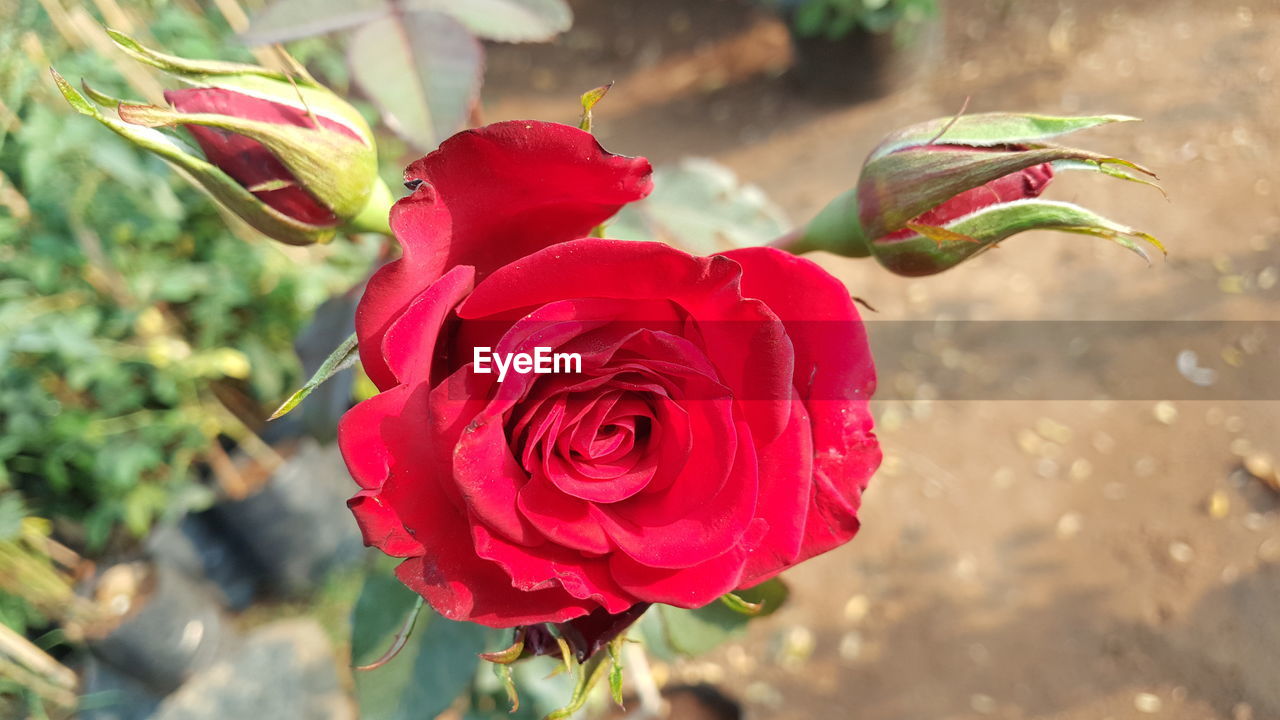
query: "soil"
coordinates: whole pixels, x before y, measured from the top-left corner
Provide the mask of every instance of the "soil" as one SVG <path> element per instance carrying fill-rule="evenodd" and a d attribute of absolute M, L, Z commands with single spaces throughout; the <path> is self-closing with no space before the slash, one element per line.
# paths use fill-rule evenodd
<path fill-rule="evenodd" d="M 993 718 L 1237 720 L 1280 718 L 1280 496 L 1240 468 L 1244 457 L 1280 454 L 1280 394 L 1264 391 L 1227 397 L 1169 387 L 1170 396 L 1062 394 L 1046 399 L 943 399 L 962 372 L 940 380 L 905 353 L 882 358 L 877 420 L 886 459 L 864 500 L 862 533 L 851 544 L 789 572 L 791 604 L 709 658 L 654 671 L 674 683 L 713 682 L 743 703 L 749 717 L 886 719 Z M 1147 122 L 1106 127 L 1072 139 L 1093 149 L 1137 160 L 1159 171 L 1171 201 L 1143 187 L 1081 172 L 1057 178 L 1049 194 L 1154 233 L 1170 248 L 1150 266 L 1099 239 L 1030 233 L 952 271 L 930 279 L 897 279 L 868 261 L 814 256 L 873 306 L 872 342 L 896 320 L 1260 321 L 1221 325 L 1222 352 L 1200 357 L 1227 376 L 1240 367 L 1275 373 L 1280 313 L 1280 53 L 1280 5 L 1271 0 L 1221 2 L 1204 0 L 945 0 L 944 32 L 914 85 L 856 104 L 801 93 L 784 72 L 791 59 L 786 28 L 744 0 L 580 1 L 574 29 L 555 45 L 492 47 L 485 99 L 486 120 L 520 117 L 572 121 L 578 93 L 613 79 L 618 84 L 596 110 L 596 131 L 608 148 L 663 163 L 688 155 L 710 156 L 761 187 L 799 222 L 854 182 L 864 155 L 885 133 L 903 124 L 955 113 L 969 96 L 971 112 L 1001 109 L 1059 113 L 1122 113 Z M 1131 376 L 1174 367 L 1181 346 L 1176 338 L 1142 346 Z M 1263 350 L 1240 352 L 1245 327 L 1264 334 Z"/>

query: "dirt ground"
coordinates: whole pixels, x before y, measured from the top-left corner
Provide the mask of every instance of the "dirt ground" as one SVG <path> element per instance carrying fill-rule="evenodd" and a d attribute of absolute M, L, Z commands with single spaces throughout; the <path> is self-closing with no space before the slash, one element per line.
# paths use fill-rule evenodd
<path fill-rule="evenodd" d="M 1125 395 L 1124 381 L 1174 366 L 1179 345 L 1144 344 L 1113 401 L 1064 392 L 1048 399 L 927 400 L 948 390 L 908 353 L 881 353 L 882 397 L 875 409 L 886 458 L 864 501 L 864 530 L 853 543 L 791 572 L 792 604 L 713 657 L 656 672 L 678 680 L 715 682 L 744 703 L 749 717 L 890 720 L 980 718 L 1240 720 L 1280 718 L 1280 496 L 1239 469 L 1243 458 L 1264 451 L 1280 456 L 1280 396 L 1268 389 L 1224 399 L 1169 387 L 1170 397 Z M 576 93 L 612 79 L 619 83 L 597 112 L 598 135 L 614 151 L 647 155 L 659 164 L 686 155 L 712 156 L 762 188 L 799 222 L 853 182 L 864 155 L 885 132 L 902 124 L 954 113 L 970 95 L 970 111 L 1008 109 L 1058 113 L 1123 113 L 1147 121 L 1093 130 L 1078 142 L 1156 168 L 1170 195 L 1080 172 L 1056 180 L 1048 196 L 1077 202 L 1159 236 L 1171 253 L 1151 266 L 1097 239 L 1032 233 L 942 276 L 917 281 L 892 277 L 867 261 L 816 257 L 880 311 L 871 317 L 873 350 L 878 348 L 876 323 L 949 317 L 976 320 L 1079 320 L 1264 321 L 1280 319 L 1280 123 L 1280 2 L 1202 0 L 946 0 L 946 21 L 917 83 L 878 99 L 842 102 L 798 93 L 781 71 L 790 60 L 786 32 L 742 0 L 581 1 L 575 28 L 558 46 L 501 47 L 492 52 L 485 118 L 572 119 Z M 1228 375 L 1243 368 L 1275 375 L 1279 325 L 1261 323 L 1265 350 L 1241 355 L 1236 344 L 1200 361 Z"/>

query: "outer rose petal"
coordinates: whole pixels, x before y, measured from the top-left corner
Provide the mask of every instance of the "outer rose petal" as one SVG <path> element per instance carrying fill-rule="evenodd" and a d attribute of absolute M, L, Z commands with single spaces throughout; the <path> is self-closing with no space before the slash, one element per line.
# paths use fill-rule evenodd
<path fill-rule="evenodd" d="M 550 245 L 587 236 L 593 228 L 616 213 L 622 206 L 645 197 L 652 190 L 651 167 L 646 159 L 615 155 L 605 151 L 591 134 L 567 125 L 534 121 L 508 121 L 461 132 L 444 141 L 439 149 L 411 164 L 405 173 L 406 181 L 420 180 L 433 185 L 454 218 L 455 233 L 443 244 L 436 238 L 403 237 L 396 229 L 401 243 L 426 242 L 445 268 L 461 264 L 475 266 L 479 276 Z"/>
<path fill-rule="evenodd" d="M 470 536 L 470 521 L 430 470 L 429 457 L 430 441 L 423 421 L 427 416 L 426 387 L 401 386 L 359 404 L 344 416 L 339 427 L 339 444 L 350 471 L 364 489 L 351 503 L 367 540 L 390 555 L 409 556 L 397 569 L 397 576 L 446 617 L 500 627 L 541 622 L 560 622 L 587 614 L 599 606 L 593 601 L 575 598 L 559 586 L 527 593 L 514 587 L 511 579 L 497 564 L 479 557 Z"/>
<path fill-rule="evenodd" d="M 410 165 L 405 180 L 420 183 L 413 193 L 397 202 L 391 211 L 390 224 L 403 250 L 402 258 L 387 264 L 371 278 L 358 307 L 356 321 L 364 368 L 380 390 L 395 383 L 376 350 L 388 325 L 412 299 L 455 265 L 473 265 L 478 277 L 538 249 L 586 235 L 624 205 L 645 197 L 653 187 L 648 160 L 608 154 L 589 133 L 564 125 L 530 121 L 496 123 L 460 133 L 443 142 L 439 149 Z"/>
<path fill-rule="evenodd" d="M 443 271 L 443 264 L 429 257 L 430 251 L 422 248 L 428 237 L 438 237 L 440 242 L 447 242 L 450 235 L 451 221 L 448 210 L 439 200 L 433 188 L 424 184 L 409 196 L 398 201 L 391 210 L 391 224 L 402 244 L 404 256 L 379 268 L 369 280 L 357 306 L 355 318 L 361 364 L 378 389 L 385 390 L 397 384 L 395 376 L 382 355 L 382 340 L 389 327 L 416 297 L 437 280 Z M 415 243 L 407 243 L 404 238 L 410 235 L 423 239 Z"/>
<path fill-rule="evenodd" d="M 813 493 L 802 546 L 795 563 L 847 543 L 858 530 L 857 512 L 863 492 L 882 455 L 872 429 L 872 420 L 867 403 L 875 388 L 875 371 L 862 322 L 845 286 L 813 262 L 770 248 L 747 248 L 723 253 L 743 266 L 743 293 L 763 300 L 782 318 L 795 350 L 795 384 L 810 416 L 814 458 Z M 753 571 L 764 574 L 765 568 L 753 567 Z"/>

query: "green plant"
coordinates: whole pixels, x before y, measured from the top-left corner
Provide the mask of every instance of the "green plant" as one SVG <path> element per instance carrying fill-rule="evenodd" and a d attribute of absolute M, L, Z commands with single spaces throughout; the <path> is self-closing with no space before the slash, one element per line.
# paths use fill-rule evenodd
<path fill-rule="evenodd" d="M 479 39 L 507 42 L 547 41 L 570 27 L 573 15 L 565 0 L 361 0 L 275 0 L 260 12 L 243 38 L 253 45 L 288 42 L 341 30 L 352 30 L 347 46 L 349 71 L 363 91 L 378 106 L 388 127 L 420 150 L 432 150 L 439 142 L 464 126 L 479 99 L 485 55 Z"/>
<path fill-rule="evenodd" d="M 231 398 L 261 418 L 297 381 L 299 370 L 291 345 L 315 307 L 336 292 L 345 291 L 365 274 L 375 248 L 344 240 L 306 251 L 278 247 L 229 217 L 162 162 L 70 111 L 49 81 L 46 68 L 54 62 L 74 76 L 91 74 L 109 94 L 146 93 L 153 76 L 133 68 L 114 76 L 94 48 L 102 42 L 95 19 L 79 7 L 54 24 L 39 4 L 21 4 L 14 20 L 0 31 L 0 99 L 4 128 L 0 140 L 0 368 L 0 486 L 18 495 L 29 514 L 53 520 L 60 537 L 92 555 L 143 536 L 159 517 L 210 501 L 208 486 L 193 481 L 198 460 L 218 454 L 226 437 L 257 447 L 255 435 L 221 400 Z M 169 45 L 208 55 L 224 55 L 231 31 L 225 24 L 180 3 L 155 2 L 132 10 L 148 16 L 150 33 Z"/>
<path fill-rule="evenodd" d="M 831 40 L 839 40 L 857 28 L 874 33 L 894 32 L 897 37 L 907 37 L 914 27 L 936 15 L 938 11 L 938 0 L 780 0 L 779 4 L 790 12 L 794 28 L 799 35 L 810 37 L 825 37 Z"/>

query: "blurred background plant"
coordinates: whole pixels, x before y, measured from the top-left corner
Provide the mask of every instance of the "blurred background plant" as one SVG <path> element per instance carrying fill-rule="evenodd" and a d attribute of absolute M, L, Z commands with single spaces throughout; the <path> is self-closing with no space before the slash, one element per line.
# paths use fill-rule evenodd
<path fill-rule="evenodd" d="M 938 0 L 765 0 L 768 4 L 781 9 L 789 18 L 796 33 L 805 37 L 823 37 L 833 41 L 845 38 L 856 30 L 874 33 L 892 32 L 898 40 L 909 40 L 921 24 L 936 17 L 938 10 Z"/>
<path fill-rule="evenodd" d="M 221 12 L 207 12 L 191 2 L 131 3 L 127 12 L 109 0 L 89 6 L 47 0 L 6 4 L 0 36 L 0 558 L 37 569 L 49 555 L 47 542 L 32 542 L 31 526 L 54 532 L 72 557 L 99 558 L 133 552 L 158 520 L 208 506 L 219 494 L 235 494 L 244 481 L 227 452 L 233 446 L 268 469 L 280 459 L 259 436 L 264 416 L 300 381 L 301 369 L 292 344 L 321 303 L 361 281 L 381 243 L 343 239 L 318 248 L 287 248 L 267 240 L 218 207 L 164 163 L 71 111 L 49 80 L 48 69 L 54 63 L 71 78 L 88 77 L 110 94 L 157 98 L 160 86 L 156 75 L 113 50 L 101 24 L 132 31 L 184 55 L 252 61 L 250 53 L 231 40 L 232 24 L 245 21 L 234 3 L 218 3 Z M 0 622 L 21 634 L 49 628 L 60 618 L 43 590 L 58 583 L 23 583 L 8 568 L 0 569 Z M 323 46 L 299 44 L 299 53 L 319 71 L 334 70 L 336 82 L 346 83 L 342 63 Z"/>
<path fill-rule="evenodd" d="M 387 126 L 419 150 L 428 151 L 465 125 L 478 104 L 484 68 L 484 50 L 479 39 L 507 42 L 539 42 L 551 39 L 572 25 L 572 13 L 565 0 L 373 0 L 275 0 L 258 13 L 243 38 L 254 45 L 289 42 L 342 30 L 352 30 L 347 46 L 348 69 L 363 92 L 376 103 Z"/>

